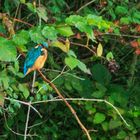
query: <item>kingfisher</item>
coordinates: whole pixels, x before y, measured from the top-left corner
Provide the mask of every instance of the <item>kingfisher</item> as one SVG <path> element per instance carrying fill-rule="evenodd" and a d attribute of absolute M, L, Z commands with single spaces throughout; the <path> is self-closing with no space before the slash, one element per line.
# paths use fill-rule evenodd
<path fill-rule="evenodd" d="M 43 43 L 36 46 L 30 50 L 27 54 L 24 64 L 24 76 L 25 76 L 31 72 L 37 70 L 41 69 L 44 65 L 48 55 L 47 48 L 48 48 L 48 44 L 47 42 L 43 42 Z"/>

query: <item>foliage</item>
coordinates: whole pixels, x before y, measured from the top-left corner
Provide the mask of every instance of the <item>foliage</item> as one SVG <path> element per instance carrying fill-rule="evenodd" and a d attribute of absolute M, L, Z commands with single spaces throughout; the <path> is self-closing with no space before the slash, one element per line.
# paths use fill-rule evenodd
<path fill-rule="evenodd" d="M 0 125 L 0 139 L 23 139 L 27 114 L 27 105 L 17 101 L 32 102 L 34 107 L 41 113 L 42 118 L 31 108 L 29 117 L 28 132 L 31 136 L 28 136 L 28 139 L 43 140 L 47 139 L 58 140 L 66 139 L 69 140 L 83 140 L 87 139 L 79 126 L 73 116 L 63 102 L 36 103 L 38 102 L 53 99 L 56 97 L 55 91 L 41 79 L 38 75 L 35 84 L 34 93 L 31 93 L 32 78 L 33 74 L 24 77 L 23 72 L 24 54 L 34 46 L 45 41 L 49 43 L 48 54 L 48 58 L 43 71 L 44 75 L 48 77 L 64 95 L 65 97 L 85 99 L 86 98 L 104 99 L 108 101 L 118 109 L 121 114 L 130 125 L 129 127 L 125 125 L 114 109 L 102 102 L 76 101 L 71 101 L 70 104 L 75 108 L 76 112 L 85 126 L 89 131 L 92 139 L 110 140 L 123 139 L 130 139 L 134 140 L 139 139 L 140 129 L 140 105 L 139 101 L 140 91 L 140 80 L 139 67 L 140 62 L 139 58 L 140 52 L 140 5 L 138 0 L 133 1 L 129 0 L 122 1 L 106 0 L 97 0 L 92 2 L 88 0 L 71 1 L 69 0 L 43 0 L 39 1 L 19 0 L 14 0 L 11 4 L 11 0 L 5 0 L 0 3 L 1 14 L 0 12 L 0 103 L 0 114 L 1 118 Z"/>

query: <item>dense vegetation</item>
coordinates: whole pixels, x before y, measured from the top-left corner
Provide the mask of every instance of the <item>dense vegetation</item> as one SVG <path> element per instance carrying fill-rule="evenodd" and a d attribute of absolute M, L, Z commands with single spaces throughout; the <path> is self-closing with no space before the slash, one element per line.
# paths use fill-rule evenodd
<path fill-rule="evenodd" d="M 60 99 L 51 85 L 46 83 L 40 74 L 37 71 L 36 79 L 33 92 L 31 92 L 33 75 L 33 72 L 24 77 L 23 72 L 23 67 L 26 54 L 31 48 L 43 42 L 48 42 L 49 46 L 48 51 L 48 59 L 43 69 L 41 70 L 45 77 L 51 80 L 60 92 L 66 99 L 70 99 L 69 103 L 74 109 L 78 117 L 90 134 L 91 139 L 96 140 L 136 140 L 140 139 L 140 75 L 140 61 L 139 57 L 140 51 L 140 3 L 136 0 L 74 0 L 12 0 L 1 0 L 0 3 L 0 140 L 24 140 L 28 139 L 35 140 L 84 140 L 89 139 L 80 126 L 66 104 Z"/>

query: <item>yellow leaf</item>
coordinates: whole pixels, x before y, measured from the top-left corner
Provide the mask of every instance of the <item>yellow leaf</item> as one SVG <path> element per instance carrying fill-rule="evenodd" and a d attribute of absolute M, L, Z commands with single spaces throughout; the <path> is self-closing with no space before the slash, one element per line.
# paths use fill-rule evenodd
<path fill-rule="evenodd" d="M 70 42 L 68 38 L 67 37 L 65 44 L 66 48 L 66 52 L 68 52 L 70 48 Z"/>
<path fill-rule="evenodd" d="M 61 49 L 63 51 L 67 53 L 68 52 L 70 47 L 70 43 L 68 39 L 67 38 L 65 44 L 57 40 L 58 41 L 53 41 L 51 44 L 51 46 L 57 47 Z"/>
<path fill-rule="evenodd" d="M 98 57 L 102 56 L 103 51 L 103 47 L 101 43 L 100 42 L 97 48 L 97 56 L 100 56 Z"/>

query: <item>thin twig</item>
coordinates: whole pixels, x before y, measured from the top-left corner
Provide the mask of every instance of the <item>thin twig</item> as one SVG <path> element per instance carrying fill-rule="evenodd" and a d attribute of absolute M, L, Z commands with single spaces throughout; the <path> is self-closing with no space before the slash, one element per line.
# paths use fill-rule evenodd
<path fill-rule="evenodd" d="M 65 72 L 64 70 L 63 75 L 69 75 L 77 79 L 81 80 L 85 80 L 85 79 L 78 76 L 74 74 L 70 73 L 68 73 L 69 70 L 66 71 Z M 46 69 L 46 71 L 51 71 L 60 73 L 62 71 L 51 69 Z"/>
<path fill-rule="evenodd" d="M 123 117 L 117 108 L 112 104 L 106 100 L 102 99 L 96 99 L 82 98 L 65 98 L 66 101 L 84 101 L 99 102 L 104 102 L 110 106 L 115 110 L 122 120 L 126 125 L 126 126 L 130 126 Z M 61 99 L 57 99 L 55 98 L 53 99 L 41 101 L 32 102 L 32 106 L 34 104 L 44 103 L 51 102 L 64 101 Z"/>
<path fill-rule="evenodd" d="M 44 81 L 50 84 L 50 85 L 55 91 L 58 95 L 64 102 L 68 108 L 69 108 L 71 112 L 74 116 L 81 128 L 85 133 L 88 139 L 89 140 L 91 140 L 90 134 L 89 133 L 85 126 L 83 125 L 81 121 L 77 115 L 75 110 L 73 108 L 68 102 L 68 100 L 67 102 L 63 96 L 56 87 L 52 82 L 51 84 L 51 81 L 46 78 L 39 69 L 38 71 Z"/>
<path fill-rule="evenodd" d="M 33 26 L 33 25 L 20 19 L 14 18 L 13 20 L 17 22 L 19 22 L 27 25 L 31 27 Z"/>
<path fill-rule="evenodd" d="M 32 125 L 30 126 L 28 126 L 28 128 L 32 128 L 40 125 L 46 122 L 47 121 L 49 120 L 47 119 L 43 121 Z"/>
<path fill-rule="evenodd" d="M 4 112 L 4 118 L 6 126 L 13 134 L 24 137 L 24 134 L 19 133 L 12 130 L 9 126 L 7 122 L 6 116 Z M 28 134 L 28 135 L 25 136 L 28 137 L 34 137 L 32 136 L 36 137 L 39 135 L 34 134 L 30 135 L 32 134 Z"/>
<path fill-rule="evenodd" d="M 140 38 L 140 36 L 133 35 L 125 34 L 121 34 L 109 33 L 102 33 L 100 34 L 101 36 L 104 35 L 116 36 L 123 37 L 136 38 L 136 39 Z"/>
<path fill-rule="evenodd" d="M 63 74 L 65 69 L 67 66 L 65 65 L 59 75 L 58 75 L 50 82 L 53 82 L 57 79 Z M 43 89 L 44 85 L 42 87 L 41 86 L 37 92 L 38 93 Z"/>
<path fill-rule="evenodd" d="M 97 0 L 93 0 L 87 3 L 81 7 L 79 7 L 81 8 L 76 11 L 78 13 L 79 12 L 86 7 L 96 1 Z"/>
<path fill-rule="evenodd" d="M 29 102 L 26 102 L 15 99 L 11 98 L 13 99 L 5 97 L 3 98 L 6 100 L 18 102 L 25 105 L 29 106 L 30 105 L 33 110 L 38 114 L 41 119 L 42 117 L 42 116 L 36 108 L 29 104 Z"/>
<path fill-rule="evenodd" d="M 83 47 L 87 49 L 95 55 L 97 54 L 90 48 L 86 45 L 80 44 L 81 43 L 69 42 L 74 45 Z"/>
<path fill-rule="evenodd" d="M 112 104 L 109 102 L 105 100 L 104 101 L 104 102 L 112 107 L 118 114 L 124 123 L 129 127 L 130 126 L 122 116 L 118 109 Z"/>
<path fill-rule="evenodd" d="M 90 48 L 89 47 L 89 46 L 82 44 L 70 41 L 70 44 L 83 47 L 87 49 L 95 55 L 96 55 L 96 52 L 93 52 L 95 51 Z M 60 38 L 58 39 L 64 42 L 66 42 L 64 39 Z"/>
<path fill-rule="evenodd" d="M 31 106 L 31 102 L 29 102 L 29 104 L 28 109 L 26 122 L 24 134 L 24 140 L 26 140 L 27 136 L 27 132 L 28 128 L 29 118 Z"/>
<path fill-rule="evenodd" d="M 51 83 L 55 81 L 57 79 L 63 74 L 65 69 L 67 66 L 65 65 L 59 75 L 56 76 L 51 82 Z"/>

